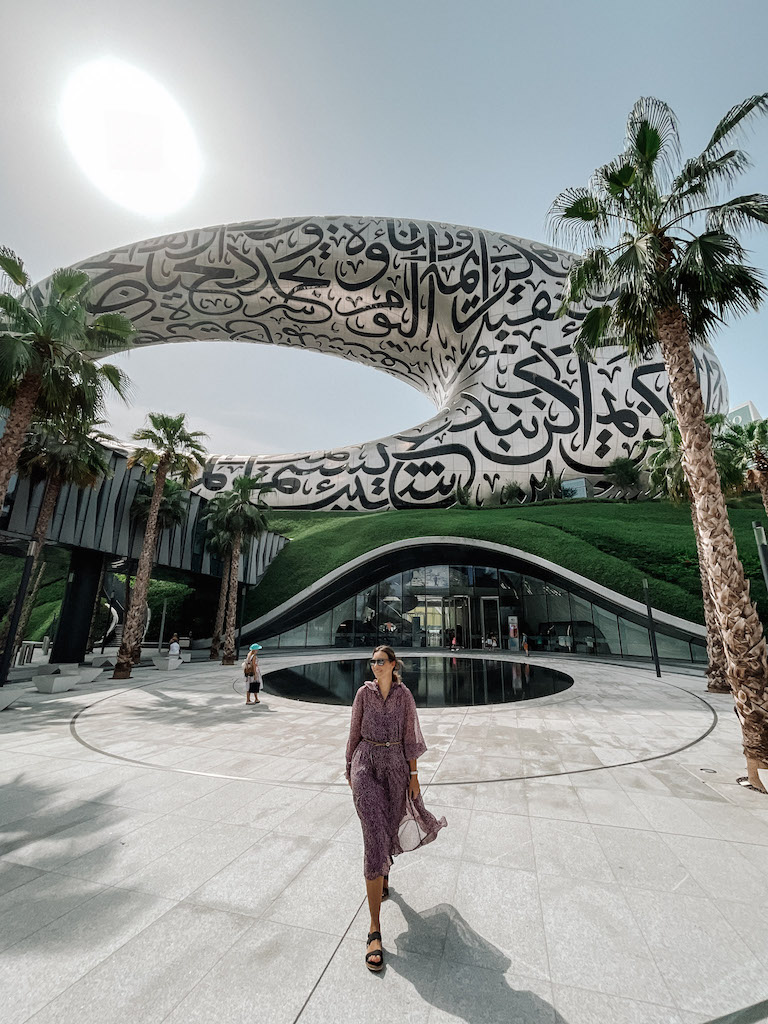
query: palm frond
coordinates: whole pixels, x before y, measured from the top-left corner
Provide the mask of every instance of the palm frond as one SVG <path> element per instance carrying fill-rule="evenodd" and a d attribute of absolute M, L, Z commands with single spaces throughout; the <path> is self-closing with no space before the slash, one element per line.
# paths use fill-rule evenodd
<path fill-rule="evenodd" d="M 39 330 L 39 322 L 32 312 L 25 307 L 16 297 L 8 293 L 2 293 L 0 297 L 0 309 L 4 313 L 8 328 L 16 333 L 33 334 Z"/>
<path fill-rule="evenodd" d="M 549 227 L 555 238 L 561 237 L 579 244 L 585 239 L 600 240 L 607 226 L 607 212 L 601 202 L 589 189 L 582 187 L 568 188 L 558 195 L 552 204 L 547 216 Z"/>
<path fill-rule="evenodd" d="M 30 282 L 22 261 L 12 250 L 6 247 L 0 247 L 0 269 L 10 280 L 14 284 L 20 287 L 28 287 Z"/>
<path fill-rule="evenodd" d="M 70 300 L 81 299 L 84 292 L 88 289 L 90 282 L 87 272 L 70 268 L 61 268 L 54 271 L 50 279 L 51 293 L 63 300 Z"/>
<path fill-rule="evenodd" d="M 648 301 L 653 301 L 656 297 L 656 290 L 658 286 L 658 263 L 661 253 L 661 249 L 658 237 L 652 234 L 643 234 L 628 238 L 621 247 L 606 274 L 607 283 L 612 293 L 617 289 L 633 288 Z"/>
<path fill-rule="evenodd" d="M 86 336 L 92 351 L 104 351 L 111 348 L 119 347 L 124 348 L 129 346 L 135 337 L 136 331 L 131 321 L 122 314 L 112 313 L 108 313 L 98 316 L 86 329 Z"/>
<path fill-rule="evenodd" d="M 706 229 L 710 232 L 736 232 L 759 225 L 768 225 L 768 195 L 762 194 L 751 194 L 733 198 L 709 210 L 706 217 Z"/>
<path fill-rule="evenodd" d="M 27 340 L 16 335 L 6 335 L 0 334 L 0 385 L 4 388 L 11 386 L 20 381 L 38 362 L 37 355 L 33 347 Z"/>
<path fill-rule="evenodd" d="M 709 202 L 716 199 L 720 185 L 731 185 L 750 165 L 750 160 L 746 153 L 740 150 L 731 150 L 716 157 L 704 154 L 686 161 L 682 170 L 672 182 L 669 195 L 665 203 L 665 209 L 673 219 L 692 210 L 694 202 Z"/>
<path fill-rule="evenodd" d="M 606 283 L 611 262 L 605 249 L 598 247 L 587 251 L 583 257 L 575 258 L 568 271 L 564 285 L 561 302 L 558 314 L 564 316 L 572 306 L 581 302 L 585 299 L 607 291 Z"/>
<path fill-rule="evenodd" d="M 656 164 L 668 172 L 680 158 L 680 141 L 676 115 L 666 103 L 653 97 L 642 97 L 634 105 L 629 115 L 626 128 L 626 152 L 638 170 L 648 177 L 653 175 Z"/>
<path fill-rule="evenodd" d="M 716 126 L 712 136 L 704 150 L 703 155 L 720 153 L 723 147 L 739 129 L 743 129 L 748 121 L 759 115 L 768 114 L 768 93 L 752 95 L 731 108 Z"/>

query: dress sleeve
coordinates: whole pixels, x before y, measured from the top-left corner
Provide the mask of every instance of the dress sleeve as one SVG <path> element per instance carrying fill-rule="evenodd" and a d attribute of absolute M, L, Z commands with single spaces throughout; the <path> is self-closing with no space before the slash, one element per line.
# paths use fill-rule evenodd
<path fill-rule="evenodd" d="M 349 736 L 346 749 L 346 779 L 350 780 L 352 758 L 356 749 L 360 742 L 362 737 L 361 729 L 363 713 L 363 688 L 361 687 L 358 691 L 353 701 Z"/>
<path fill-rule="evenodd" d="M 405 707 L 405 720 L 403 732 L 403 747 L 406 760 L 412 760 L 416 759 L 425 753 L 427 749 L 420 727 L 415 701 L 411 692 L 404 687 L 406 696 Z"/>

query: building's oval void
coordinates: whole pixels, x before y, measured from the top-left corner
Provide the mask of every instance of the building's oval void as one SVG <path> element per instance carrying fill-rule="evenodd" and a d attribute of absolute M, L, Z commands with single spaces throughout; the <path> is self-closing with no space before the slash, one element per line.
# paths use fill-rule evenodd
<path fill-rule="evenodd" d="M 490 231 L 429 222 L 339 216 L 250 222 L 183 232 L 125 246 L 78 264 L 92 276 L 94 313 L 121 310 L 136 323 L 140 344 L 224 338 L 312 349 L 374 366 L 404 380 L 431 398 L 438 411 L 432 419 L 392 436 L 335 450 L 261 457 L 257 454 L 212 456 L 196 488 L 206 496 L 228 485 L 235 476 L 263 471 L 274 489 L 269 501 L 273 506 L 309 509 L 369 509 L 441 507 L 453 503 L 459 484 L 479 503 L 498 493 L 507 481 L 534 488 L 548 474 L 599 481 L 604 467 L 617 456 L 640 457 L 646 438 L 658 433 L 660 415 L 669 409 L 668 383 L 660 357 L 636 367 L 617 349 L 606 350 L 593 365 L 576 358 L 570 341 L 587 307 L 572 308 L 564 318 L 556 315 L 570 254 L 549 246 Z M 709 347 L 697 352 L 697 366 L 708 412 L 727 411 L 727 387 L 721 366 Z"/>

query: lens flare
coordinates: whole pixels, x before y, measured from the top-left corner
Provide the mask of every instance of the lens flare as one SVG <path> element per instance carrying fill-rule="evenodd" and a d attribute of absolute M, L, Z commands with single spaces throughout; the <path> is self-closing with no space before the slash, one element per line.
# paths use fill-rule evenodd
<path fill-rule="evenodd" d="M 109 198 L 124 207 L 148 217 L 157 217 L 181 208 L 192 198 L 199 182 L 202 166 L 200 151 L 191 126 L 184 112 L 168 91 L 147 73 L 121 60 L 105 56 L 77 68 L 66 83 L 59 108 L 59 123 L 72 154 L 85 175 Z"/>

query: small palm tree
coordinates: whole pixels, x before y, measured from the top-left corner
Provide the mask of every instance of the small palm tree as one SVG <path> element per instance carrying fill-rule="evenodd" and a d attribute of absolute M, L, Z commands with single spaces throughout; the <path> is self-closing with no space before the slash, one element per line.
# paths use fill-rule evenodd
<path fill-rule="evenodd" d="M 768 516 L 768 419 L 742 424 L 728 424 L 725 435 L 725 439 L 739 455 L 744 475 L 744 483 L 747 488 L 760 491 L 766 513 Z"/>
<path fill-rule="evenodd" d="M 650 475 L 650 488 L 676 504 L 687 504 L 690 509 L 699 565 L 707 638 L 708 668 L 708 692 L 730 693 L 724 647 L 702 549 L 702 543 L 698 520 L 684 471 L 681 435 L 674 413 L 666 413 L 661 417 L 662 431 L 661 437 L 649 440 L 646 462 Z M 723 493 L 735 492 L 740 488 L 742 475 L 738 456 L 723 434 L 725 417 L 719 414 L 706 417 L 713 441 L 713 451 Z"/>
<path fill-rule="evenodd" d="M 72 413 L 80 395 L 89 389 L 97 396 L 109 388 L 125 398 L 127 391 L 127 376 L 115 365 L 92 362 L 89 357 L 111 350 L 128 348 L 135 334 L 132 323 L 123 315 L 111 312 L 89 319 L 87 298 L 90 282 L 87 273 L 70 269 L 56 270 L 50 279 L 45 296 L 33 287 L 21 261 L 9 249 L 0 249 L 0 269 L 10 283 L 10 289 L 0 294 L 0 397 L 10 410 L 0 442 L 0 509 L 3 504 L 27 432 L 36 413 L 42 418 Z M 91 409 L 99 403 L 91 395 Z"/>
<path fill-rule="evenodd" d="M 659 99 L 640 98 L 628 117 L 624 152 L 595 171 L 588 188 L 571 188 L 556 198 L 551 210 L 552 226 L 588 249 L 573 262 L 565 282 L 560 313 L 577 319 L 574 350 L 587 359 L 603 346 L 620 346 L 634 359 L 646 358 L 659 347 L 668 376 L 673 408 L 680 428 L 684 467 L 698 518 L 703 552 L 726 652 L 729 680 L 741 725 L 750 784 L 765 793 L 757 768 L 768 765 L 768 659 L 762 627 L 738 556 L 722 494 L 692 348 L 706 343 L 726 316 L 758 309 L 766 290 L 758 273 L 745 262 L 745 253 L 735 233 L 741 229 L 768 224 L 768 195 L 752 194 L 721 200 L 721 194 L 749 165 L 747 154 L 732 145 L 736 133 L 754 116 L 768 112 L 768 93 L 750 97 L 730 110 L 717 125 L 703 152 L 681 164 L 677 122 L 673 111 Z"/>
<path fill-rule="evenodd" d="M 217 522 L 220 531 L 230 537 L 230 555 L 228 571 L 228 593 L 222 665 L 233 665 L 235 656 L 235 636 L 238 589 L 238 574 L 241 552 L 248 543 L 267 528 L 268 505 L 261 498 L 273 488 L 260 482 L 264 474 L 256 478 L 245 476 L 233 480 L 232 489 L 221 496 L 221 503 L 209 511 L 209 516 Z"/>
<path fill-rule="evenodd" d="M 154 562 L 160 511 L 166 481 L 169 476 L 177 477 L 184 487 L 189 487 L 199 467 L 204 466 L 206 453 L 201 440 L 207 436 L 199 431 L 187 431 L 185 413 L 174 416 L 157 413 L 149 413 L 149 425 L 134 432 L 132 439 L 140 443 L 128 460 L 129 466 L 142 465 L 147 473 L 153 475 L 153 489 L 146 520 L 144 539 L 136 573 L 132 596 L 125 621 L 122 639 L 113 676 L 120 679 L 129 678 L 133 663 L 140 655 L 147 594 L 152 567 Z"/>
<path fill-rule="evenodd" d="M 625 501 L 629 501 L 628 491 L 637 489 L 640 483 L 640 470 L 635 461 L 627 457 L 616 457 L 606 468 L 603 474 L 607 480 L 624 493 Z"/>

